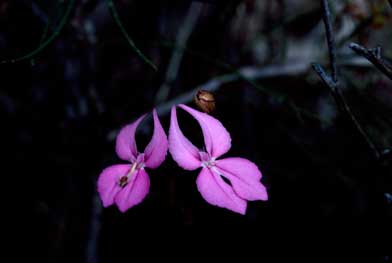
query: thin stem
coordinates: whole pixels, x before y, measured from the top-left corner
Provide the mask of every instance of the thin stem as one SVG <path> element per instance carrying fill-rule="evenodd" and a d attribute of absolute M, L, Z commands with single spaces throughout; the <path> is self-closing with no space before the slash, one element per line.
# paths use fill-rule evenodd
<path fill-rule="evenodd" d="M 70 0 L 70 1 L 64 14 L 64 15 L 59 23 L 58 27 L 55 29 L 52 35 L 37 48 L 34 50 L 25 55 L 15 58 L 1 61 L 0 64 L 10 63 L 14 63 L 33 58 L 33 57 L 39 53 L 52 43 L 54 39 L 58 36 L 66 24 L 69 18 L 75 2 L 75 0 Z"/>
<path fill-rule="evenodd" d="M 44 41 L 49 31 L 50 25 L 51 22 L 49 17 L 48 16 L 48 20 L 46 24 L 42 35 L 40 40 L 39 44 L 42 44 Z"/>
<path fill-rule="evenodd" d="M 53 26 L 54 29 L 55 25 L 56 22 L 54 18 L 52 22 L 52 19 L 49 14 L 48 14 L 46 18 L 45 26 L 38 46 L 42 45 L 42 44 L 45 40 L 49 32 L 49 29 Z M 58 13 L 61 14 L 62 12 L 61 4 L 59 1 L 57 5 L 58 7 Z M 34 66 L 35 64 L 35 60 L 33 57 L 31 60 L 31 65 Z M 53 21 L 53 25 L 51 25 L 52 23 Z"/>
<path fill-rule="evenodd" d="M 332 24 L 331 14 L 329 6 L 328 0 L 322 0 L 323 16 L 324 23 L 326 32 L 328 48 L 329 52 L 329 57 L 332 70 L 332 80 L 337 83 L 338 81 L 337 75 L 336 50 L 335 40 L 334 38 Z"/>
<path fill-rule="evenodd" d="M 336 89 L 338 89 L 337 84 L 325 71 L 321 65 L 317 63 L 313 63 L 312 66 L 313 68 L 319 76 L 325 85 L 331 89 L 331 92 L 335 92 Z"/>
<path fill-rule="evenodd" d="M 156 71 L 158 70 L 156 65 L 150 60 L 138 49 L 126 30 L 122 23 L 114 4 L 112 0 L 106 0 L 107 5 L 117 25 L 126 39 L 128 43 L 137 55 L 147 64 Z"/>
<path fill-rule="evenodd" d="M 359 55 L 364 57 L 365 58 L 370 62 L 380 71 L 384 74 L 390 79 L 392 80 L 392 65 L 390 65 L 382 58 L 381 53 L 381 48 L 379 47 L 371 49 L 369 49 L 355 43 L 351 43 L 349 47 Z"/>
<path fill-rule="evenodd" d="M 58 24 L 58 20 L 57 18 L 55 19 L 49 14 L 51 11 L 50 9 L 48 12 L 47 18 L 46 16 L 45 27 L 43 33 L 41 37 L 40 44 L 42 44 L 46 38 L 50 30 L 55 30 L 55 26 L 57 22 Z M 51 8 L 55 14 L 59 14 L 59 15 L 61 19 L 61 13 L 62 15 L 64 9 L 63 6 L 64 3 L 62 1 L 58 1 L 55 7 Z"/>
<path fill-rule="evenodd" d="M 86 262 L 91 263 L 95 263 L 99 262 L 97 254 L 99 244 L 98 243 L 101 228 L 102 222 L 101 224 L 102 218 L 101 220 L 103 209 L 100 198 L 98 192 L 99 191 L 94 191 L 93 197 L 92 199 L 91 210 L 90 227 L 86 251 Z M 96 181 L 92 182 L 95 186 Z"/>
<path fill-rule="evenodd" d="M 51 23 L 50 21 L 50 17 L 48 17 L 44 30 L 42 35 L 38 46 L 42 45 L 42 44 L 44 41 L 49 31 L 50 23 Z M 35 59 L 33 58 L 32 57 L 31 61 L 30 61 L 32 66 L 36 65 L 35 64 Z"/>

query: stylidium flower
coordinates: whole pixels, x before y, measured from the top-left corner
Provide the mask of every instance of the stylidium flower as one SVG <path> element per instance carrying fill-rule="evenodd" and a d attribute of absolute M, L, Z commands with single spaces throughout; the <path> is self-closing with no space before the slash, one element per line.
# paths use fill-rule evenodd
<path fill-rule="evenodd" d="M 260 181 L 262 175 L 257 166 L 249 160 L 237 157 L 233 158 L 217 159 L 228 151 L 231 146 L 231 139 L 229 134 L 220 121 L 205 113 L 200 112 L 182 104 L 178 106 L 187 112 L 195 118 L 201 127 L 204 138 L 205 146 L 205 151 L 197 149 L 183 134 L 180 129 L 177 118 L 176 107 L 172 107 L 171 112 L 171 121 L 169 133 L 169 150 L 173 158 L 179 166 L 187 170 L 194 170 L 201 167 L 202 169 L 196 181 L 198 189 L 205 200 L 210 204 L 225 208 L 241 214 L 245 214 L 247 206 L 247 201 L 262 200 L 268 200 L 267 191 Z M 223 178 L 227 179 L 231 184 L 226 183 Z"/>
<path fill-rule="evenodd" d="M 116 150 L 117 154 L 122 160 L 130 162 L 130 164 L 119 164 L 110 166 L 103 170 L 98 179 L 97 185 L 99 194 L 105 208 L 115 203 L 123 213 L 130 208 L 142 202 L 149 192 L 150 180 L 145 168 L 155 169 L 164 161 L 167 153 L 168 145 L 167 138 L 157 115 L 156 110 L 153 111 L 154 129 L 152 139 L 146 147 L 143 153 L 138 152 L 135 137 L 135 133 L 138 126 L 145 116 L 145 114 L 134 122 L 122 128 L 117 137 L 116 144 Z"/>

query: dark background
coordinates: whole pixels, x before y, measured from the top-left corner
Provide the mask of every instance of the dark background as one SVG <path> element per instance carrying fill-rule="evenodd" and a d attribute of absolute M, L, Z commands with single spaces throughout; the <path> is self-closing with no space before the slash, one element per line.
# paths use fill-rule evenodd
<path fill-rule="evenodd" d="M 254 0 L 200 1 L 115 1 L 115 6 L 124 28 L 140 50 L 158 67 L 157 72 L 141 59 L 127 41 L 112 16 L 105 1 L 95 0 L 76 1 L 71 7 L 69 17 L 62 19 L 72 1 L 26 0 L 0 0 L 0 114 L 2 122 L 1 146 L 5 154 L 4 163 L 11 171 L 6 178 L 23 189 L 23 211 L 31 226 L 35 255 L 47 262 L 120 262 L 126 257 L 121 251 L 127 249 L 125 241 L 135 226 L 156 225 L 189 225 L 200 226 L 212 224 L 266 228 L 271 221 L 279 219 L 286 223 L 309 218 L 372 218 L 379 222 L 391 220 L 392 211 L 390 195 L 392 191 L 391 155 L 386 154 L 380 159 L 376 158 L 349 118 L 339 113 L 333 98 L 310 66 L 313 61 L 328 67 L 328 55 L 319 1 L 302 0 L 258 1 Z M 102 208 L 96 192 L 96 180 L 103 168 L 121 162 L 114 152 L 114 141 L 119 128 L 157 106 L 164 130 L 169 128 L 169 107 L 174 103 L 185 103 L 194 107 L 193 101 L 177 99 L 183 94 L 193 94 L 196 88 L 211 87 L 212 79 L 222 83 L 214 86 L 217 105 L 215 115 L 231 133 L 233 146 L 227 156 L 238 156 L 250 159 L 260 167 L 270 198 L 268 202 L 249 202 L 246 216 L 208 205 L 199 194 L 195 183 L 197 172 L 182 171 L 169 156 L 161 167 L 150 171 L 151 190 L 144 202 L 122 214 L 116 207 Z M 331 1 L 338 49 L 339 80 L 352 111 L 380 151 L 387 151 L 392 141 L 392 82 L 365 60 L 350 50 L 347 45 L 353 41 L 368 47 L 381 46 L 386 60 L 392 57 L 392 8 L 387 1 Z M 187 137 L 202 147 L 201 130 L 189 116 L 180 113 L 180 123 Z M 137 140 L 141 150 L 151 136 L 152 121 L 145 121 L 138 131 Z M 168 69 L 175 53 L 182 52 L 178 71 L 167 77 Z M 259 73 L 268 68 L 269 73 L 258 78 L 240 74 L 245 67 Z M 167 97 L 157 95 L 165 82 L 170 87 Z M 45 47 L 19 61 L 11 61 L 39 48 L 44 43 Z M 389 262 L 387 257 L 377 257 L 366 262 Z M 189 37 L 181 38 L 179 33 L 189 30 Z M 221 77 L 227 74 L 234 79 L 227 81 Z M 382 223 L 376 231 L 384 232 Z"/>

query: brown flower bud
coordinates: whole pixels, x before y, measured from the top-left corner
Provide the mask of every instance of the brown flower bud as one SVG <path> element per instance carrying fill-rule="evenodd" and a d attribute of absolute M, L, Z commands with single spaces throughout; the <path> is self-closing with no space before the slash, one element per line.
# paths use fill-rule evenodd
<path fill-rule="evenodd" d="M 216 108 L 214 95 L 210 92 L 205 90 L 198 90 L 198 91 L 194 97 L 194 100 L 197 106 L 204 112 L 209 114 L 210 113 L 216 110 L 214 109 Z"/>

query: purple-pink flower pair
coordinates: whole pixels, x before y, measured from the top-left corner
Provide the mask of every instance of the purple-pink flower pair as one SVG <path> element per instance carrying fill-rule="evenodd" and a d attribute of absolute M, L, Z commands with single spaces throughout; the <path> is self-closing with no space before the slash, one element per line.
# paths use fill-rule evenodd
<path fill-rule="evenodd" d="M 267 200 L 268 196 L 265 188 L 260 181 L 262 175 L 255 164 L 246 159 L 240 158 L 233 158 L 217 159 L 227 152 L 231 146 L 231 140 L 230 135 L 220 122 L 208 114 L 200 112 L 184 105 L 177 105 L 196 119 L 200 125 L 204 136 L 205 152 L 198 149 L 182 134 L 177 119 L 176 106 L 171 109 L 171 120 L 168 140 L 158 118 L 156 111 L 153 111 L 154 123 L 154 130 L 153 137 L 143 153 L 139 153 L 136 146 L 135 135 L 136 128 L 143 119 L 145 114 L 133 123 L 124 127 L 118 135 L 116 143 L 116 152 L 120 158 L 131 163 L 111 166 L 105 169 L 98 178 L 98 191 L 105 207 L 116 203 L 122 213 L 142 201 L 148 193 L 150 182 L 149 178 L 144 168 L 157 168 L 164 160 L 168 149 L 179 166 L 187 170 L 194 170 L 201 167 L 202 169 L 196 181 L 199 192 L 208 203 L 234 211 L 241 214 L 246 214 L 247 201 L 260 200 Z M 230 183 L 226 183 L 222 177 L 226 178 Z"/>

